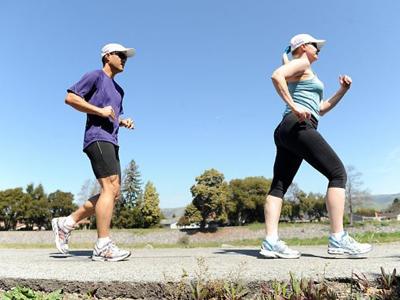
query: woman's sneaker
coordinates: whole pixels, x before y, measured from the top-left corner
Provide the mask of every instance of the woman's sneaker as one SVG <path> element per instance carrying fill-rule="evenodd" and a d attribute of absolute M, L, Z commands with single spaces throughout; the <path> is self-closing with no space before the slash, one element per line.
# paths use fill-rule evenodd
<path fill-rule="evenodd" d="M 127 258 L 131 255 L 131 252 L 126 250 L 119 249 L 112 241 L 110 241 L 101 248 L 98 247 L 97 243 L 96 243 L 93 251 L 92 260 L 97 261 L 112 261 L 114 262 L 123 260 Z"/>
<path fill-rule="evenodd" d="M 58 250 L 62 253 L 66 254 L 69 252 L 69 248 L 68 244 L 71 233 L 71 232 L 74 228 L 67 227 L 65 223 L 66 217 L 60 217 L 58 218 L 53 218 L 51 223 L 52 225 L 52 229 L 54 233 L 55 237 L 55 243 Z"/>
<path fill-rule="evenodd" d="M 371 251 L 372 249 L 372 245 L 365 243 L 360 243 L 356 241 L 345 232 L 341 238 L 342 239 L 338 240 L 332 236 L 329 237 L 328 252 L 329 254 L 338 255 L 359 255 L 367 253 Z"/>
<path fill-rule="evenodd" d="M 284 241 L 280 240 L 278 240 L 275 244 L 271 244 L 266 240 L 265 239 L 262 243 L 260 253 L 263 256 L 267 258 L 280 258 L 293 259 L 298 258 L 302 255 L 301 254 L 300 252 L 289 248 Z"/>

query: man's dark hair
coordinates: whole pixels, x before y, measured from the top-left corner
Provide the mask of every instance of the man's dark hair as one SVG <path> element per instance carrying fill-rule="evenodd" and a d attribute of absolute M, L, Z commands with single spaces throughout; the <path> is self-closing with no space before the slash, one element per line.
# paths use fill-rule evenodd
<path fill-rule="evenodd" d="M 102 62 L 103 66 L 104 67 L 106 63 L 106 56 L 105 54 L 102 58 Z"/>

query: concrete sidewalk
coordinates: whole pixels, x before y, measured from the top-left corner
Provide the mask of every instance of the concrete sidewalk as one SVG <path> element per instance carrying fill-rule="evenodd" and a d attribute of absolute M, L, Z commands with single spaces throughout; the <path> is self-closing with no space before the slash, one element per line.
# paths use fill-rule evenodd
<path fill-rule="evenodd" d="M 128 260 L 114 263 L 106 262 L 94 262 L 90 260 L 91 250 L 72 250 L 70 255 L 59 254 L 53 249 L 31 249 L 20 250 L 12 249 L 0 249 L 0 278 L 48 279 L 82 281 L 149 281 L 153 282 L 174 281 L 179 281 L 185 269 L 190 277 L 194 277 L 199 268 L 198 258 L 203 258 L 211 278 L 225 278 L 231 273 L 238 273 L 239 268 L 242 279 L 251 281 L 258 280 L 287 279 L 289 271 L 301 276 L 316 278 L 320 276 L 327 278 L 346 278 L 351 277 L 352 272 L 361 272 L 368 276 L 379 273 L 382 265 L 388 272 L 396 268 L 400 269 L 400 243 L 374 245 L 374 250 L 364 257 L 358 257 L 347 259 L 343 256 L 332 256 L 327 254 L 326 246 L 292 247 L 302 252 L 302 258 L 289 260 L 279 259 L 261 259 L 256 248 L 207 248 L 185 249 L 147 249 L 133 250 L 133 254 Z"/>

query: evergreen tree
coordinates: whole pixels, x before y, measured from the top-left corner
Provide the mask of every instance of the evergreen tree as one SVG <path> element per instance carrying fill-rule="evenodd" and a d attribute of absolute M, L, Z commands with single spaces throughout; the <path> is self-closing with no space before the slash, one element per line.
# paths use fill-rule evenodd
<path fill-rule="evenodd" d="M 124 172 L 122 188 L 122 206 L 134 207 L 139 197 L 142 192 L 142 186 L 141 175 L 138 169 L 138 166 L 134 160 L 132 160 L 126 168 Z"/>
<path fill-rule="evenodd" d="M 143 220 L 141 216 L 140 207 L 140 198 L 143 196 L 142 187 L 141 175 L 138 169 L 138 166 L 134 160 L 132 160 L 126 168 L 125 167 L 122 183 L 121 192 L 121 196 L 119 200 L 115 206 L 115 211 L 112 222 L 114 227 L 121 228 L 132 228 L 143 227 Z"/>
<path fill-rule="evenodd" d="M 145 228 L 151 227 L 159 224 L 161 215 L 161 211 L 159 205 L 159 196 L 153 183 L 149 181 L 146 185 L 143 197 L 143 202 L 140 208 L 142 215 L 144 223 Z"/>

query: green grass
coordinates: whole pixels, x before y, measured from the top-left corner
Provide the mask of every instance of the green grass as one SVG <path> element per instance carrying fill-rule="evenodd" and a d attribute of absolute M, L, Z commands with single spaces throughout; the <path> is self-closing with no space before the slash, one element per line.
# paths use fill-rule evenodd
<path fill-rule="evenodd" d="M 236 247 L 259 247 L 262 239 L 247 239 L 245 240 L 241 240 L 227 241 L 222 243 L 217 241 L 198 243 L 176 243 L 172 244 L 154 243 L 128 243 L 130 244 L 119 243 L 119 246 L 126 248 L 132 248 L 141 249 L 146 247 L 146 245 L 150 245 L 154 248 L 158 249 L 179 248 L 198 248 L 221 247 L 222 244 L 227 244 Z M 375 244 L 380 243 L 400 242 L 400 232 L 386 233 L 365 232 L 365 233 L 354 234 L 353 237 L 360 242 L 366 242 Z M 285 242 L 289 245 L 296 246 L 326 245 L 328 242 L 328 236 L 318 238 L 309 238 L 303 239 L 297 238 L 285 239 Z M 14 244 L 0 244 L 0 248 L 7 249 L 54 249 L 54 244 L 21 244 L 16 243 Z M 93 249 L 93 243 L 71 243 L 71 249 Z"/>

